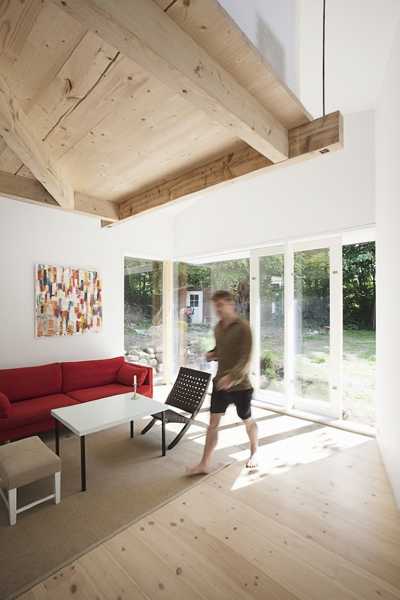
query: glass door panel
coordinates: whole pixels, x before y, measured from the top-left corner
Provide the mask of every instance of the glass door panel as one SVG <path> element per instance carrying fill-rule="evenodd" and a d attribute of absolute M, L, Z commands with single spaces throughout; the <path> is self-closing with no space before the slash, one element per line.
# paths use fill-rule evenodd
<path fill-rule="evenodd" d="M 259 386 L 260 390 L 284 394 L 284 381 L 285 377 L 284 356 L 285 323 L 284 298 L 284 254 L 261 256 L 259 262 L 260 323 L 260 381 Z"/>
<path fill-rule="evenodd" d="M 250 304 L 249 293 L 249 258 L 197 264 L 193 263 L 176 263 L 174 277 L 175 328 L 174 337 L 175 373 L 181 365 L 215 374 L 217 363 L 207 361 L 205 356 L 207 351 L 211 350 L 215 345 L 214 332 L 216 317 L 211 299 L 214 292 L 220 289 L 228 290 L 233 294 L 239 315 L 244 319 L 249 319 Z"/>
<path fill-rule="evenodd" d="M 376 329 L 375 306 L 376 285 L 375 264 L 375 241 L 350 244 L 343 246 L 343 327 L 344 331 L 343 350 L 343 418 L 371 426 L 375 426 L 375 393 Z"/>
<path fill-rule="evenodd" d="M 293 312 L 291 323 L 293 346 L 291 361 L 293 365 L 292 394 L 294 407 L 309 412 L 335 418 L 341 418 L 342 346 L 342 296 L 341 292 L 342 250 L 341 237 L 336 237 L 293 246 Z"/>
<path fill-rule="evenodd" d="M 295 396 L 306 399 L 329 402 L 330 398 L 329 384 L 330 376 L 330 260 L 328 248 L 294 252 L 294 272 L 295 332 Z"/>
<path fill-rule="evenodd" d="M 155 382 L 160 384 L 164 379 L 164 366 L 163 353 L 164 349 L 163 330 L 163 263 L 159 261 L 155 261 L 125 256 L 124 261 L 124 339 L 125 351 L 130 361 L 153 367 Z"/>

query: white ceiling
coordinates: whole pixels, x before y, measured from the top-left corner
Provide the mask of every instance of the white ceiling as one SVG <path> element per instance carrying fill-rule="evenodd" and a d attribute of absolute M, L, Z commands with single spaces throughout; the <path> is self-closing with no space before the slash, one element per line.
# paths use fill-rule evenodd
<path fill-rule="evenodd" d="M 355 112 L 372 109 L 375 107 L 394 40 L 394 36 L 400 19 L 400 0 L 327 0 L 326 19 L 326 94 L 327 112 L 338 109 L 345 113 Z M 300 96 L 307 109 L 315 116 L 319 116 L 322 111 L 321 81 L 322 31 L 322 10 L 323 0 L 299 0 L 299 48 Z"/>

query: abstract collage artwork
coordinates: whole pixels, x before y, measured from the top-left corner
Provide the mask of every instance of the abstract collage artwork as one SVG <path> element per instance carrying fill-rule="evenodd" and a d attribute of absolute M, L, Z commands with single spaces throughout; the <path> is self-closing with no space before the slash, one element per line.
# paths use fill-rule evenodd
<path fill-rule="evenodd" d="M 38 264 L 35 268 L 35 336 L 40 337 L 48 337 L 81 334 L 91 331 L 98 332 L 102 325 L 102 289 L 100 277 L 97 271 L 67 267 Z"/>

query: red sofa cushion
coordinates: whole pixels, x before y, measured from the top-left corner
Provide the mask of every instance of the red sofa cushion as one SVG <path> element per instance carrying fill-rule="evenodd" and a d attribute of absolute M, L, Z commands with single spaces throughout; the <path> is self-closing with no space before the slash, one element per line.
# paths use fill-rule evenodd
<path fill-rule="evenodd" d="M 12 411 L 7 419 L 0 419 L 0 430 L 12 429 L 42 421 L 50 417 L 50 411 L 53 409 L 77 404 L 76 401 L 64 394 L 55 394 L 16 402 L 12 407 Z"/>
<path fill-rule="evenodd" d="M 62 376 L 60 363 L 54 363 L 52 364 L 30 367 L 0 370 L 0 391 L 4 393 L 8 398 L 12 402 L 60 393 L 62 388 Z"/>
<path fill-rule="evenodd" d="M 110 384 L 104 386 L 75 390 L 67 393 L 70 397 L 79 402 L 86 402 L 106 397 L 111 396 L 117 395 L 125 393 L 133 392 L 133 387 L 126 386 L 118 383 Z"/>
<path fill-rule="evenodd" d="M 136 374 L 137 377 L 137 385 L 138 387 L 143 385 L 147 377 L 148 372 L 148 368 L 139 365 L 133 364 L 125 363 L 119 370 L 117 374 L 117 381 L 122 384 L 129 386 L 133 386 L 133 379 Z"/>
<path fill-rule="evenodd" d="M 74 390 L 78 390 L 110 384 L 116 381 L 117 374 L 124 362 L 124 357 L 121 356 L 116 358 L 100 360 L 83 361 L 75 362 L 62 362 L 63 391 L 68 393 Z"/>
<path fill-rule="evenodd" d="M 0 393 L 0 418 L 3 418 L 8 417 L 10 412 L 11 406 L 10 402 L 7 396 L 1 392 Z"/>

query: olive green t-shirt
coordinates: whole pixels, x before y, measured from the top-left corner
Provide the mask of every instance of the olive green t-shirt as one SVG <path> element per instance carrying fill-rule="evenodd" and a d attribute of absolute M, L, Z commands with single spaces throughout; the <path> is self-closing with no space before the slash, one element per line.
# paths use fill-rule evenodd
<path fill-rule="evenodd" d="M 252 336 L 250 327 L 248 322 L 238 317 L 225 328 L 220 321 L 214 329 L 216 344 L 214 351 L 218 362 L 218 370 L 213 382 L 216 382 L 225 375 L 229 374 L 234 383 L 230 390 L 235 391 L 251 389 L 252 386 L 249 378 L 249 374 L 252 344 Z"/>

